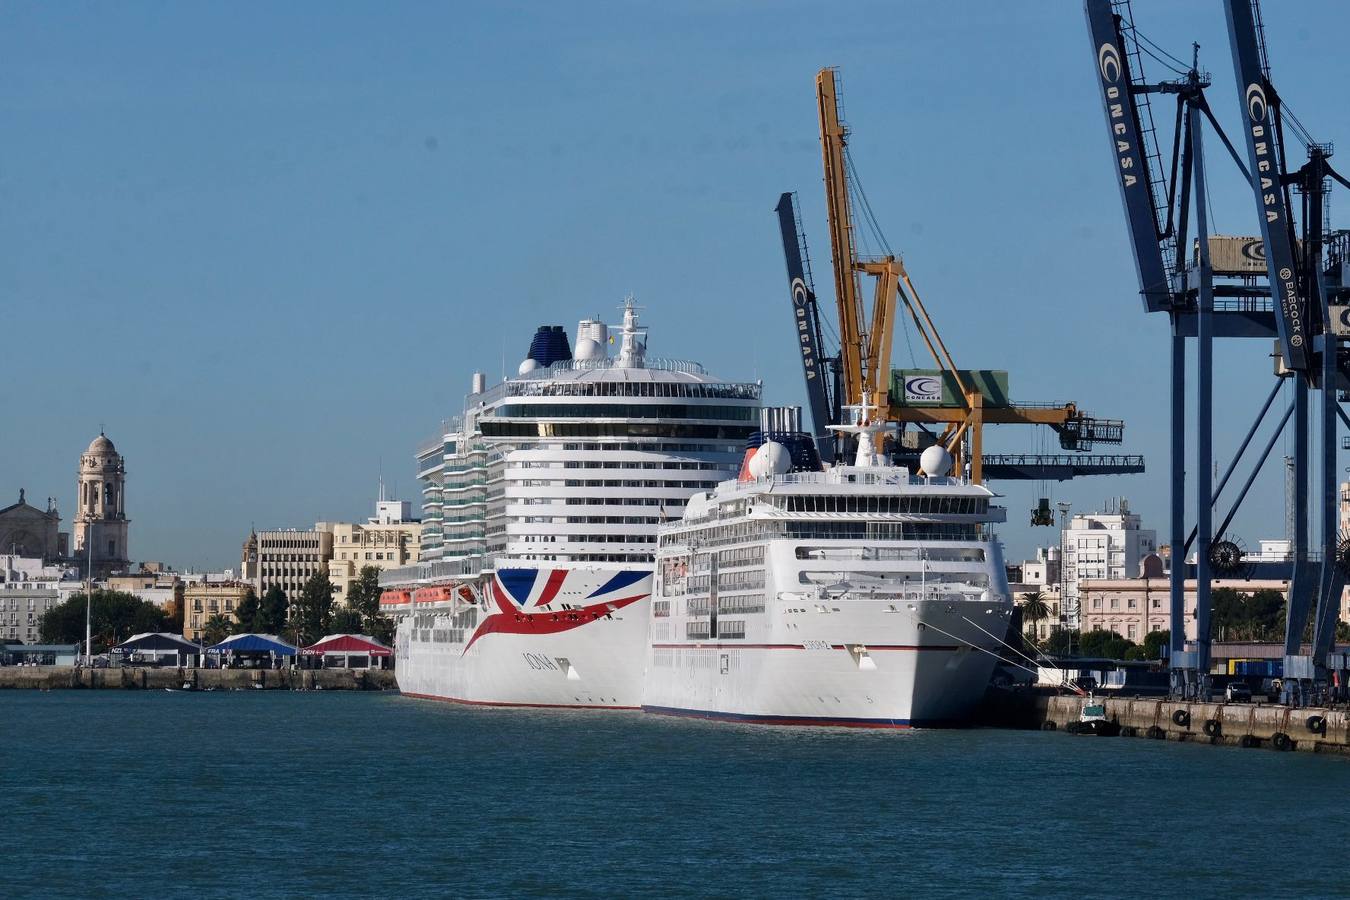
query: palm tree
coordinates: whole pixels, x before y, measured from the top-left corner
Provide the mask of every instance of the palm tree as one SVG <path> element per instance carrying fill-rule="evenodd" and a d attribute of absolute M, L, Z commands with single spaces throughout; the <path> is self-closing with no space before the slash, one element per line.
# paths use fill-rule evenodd
<path fill-rule="evenodd" d="M 220 614 L 214 614 L 208 618 L 204 624 L 202 638 L 203 643 L 208 646 L 212 646 L 221 642 L 231 635 L 233 628 L 233 619 Z"/>
<path fill-rule="evenodd" d="M 1031 624 L 1030 631 L 1034 639 L 1037 624 L 1050 616 L 1050 608 L 1042 592 L 1038 591 L 1023 593 L 1021 606 L 1023 621 Z"/>

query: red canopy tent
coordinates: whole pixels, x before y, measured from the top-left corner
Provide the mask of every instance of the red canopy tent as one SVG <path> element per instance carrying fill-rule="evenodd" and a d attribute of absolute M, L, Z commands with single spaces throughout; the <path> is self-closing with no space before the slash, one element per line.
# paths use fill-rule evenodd
<path fill-rule="evenodd" d="M 351 668 L 382 667 L 375 660 L 387 660 L 393 656 L 393 649 L 366 635 L 340 634 L 326 636 L 314 644 L 301 649 L 301 654 L 306 657 L 321 657 L 324 665 L 328 666 L 331 660 L 341 660 L 338 667 Z M 353 657 L 359 659 L 365 657 L 365 665 L 354 665 Z"/>

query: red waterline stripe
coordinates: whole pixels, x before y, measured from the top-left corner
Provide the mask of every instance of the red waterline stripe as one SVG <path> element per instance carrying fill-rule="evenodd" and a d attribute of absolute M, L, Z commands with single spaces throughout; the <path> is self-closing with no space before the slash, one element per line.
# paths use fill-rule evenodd
<path fill-rule="evenodd" d="M 490 701 L 479 701 L 410 692 L 400 691 L 401 696 L 417 699 L 454 703 L 463 705 L 510 708 L 584 709 L 627 710 L 641 710 L 640 706 L 628 706 L 593 704 L 557 704 Z"/>
<path fill-rule="evenodd" d="M 730 648 L 776 650 L 806 650 L 801 644 L 762 644 L 724 643 L 663 643 L 650 645 L 655 649 L 708 648 Z M 882 645 L 862 644 L 867 651 L 956 651 L 961 648 L 957 645 Z M 829 649 L 847 649 L 850 645 L 832 644 Z"/>
<path fill-rule="evenodd" d="M 906 720 L 812 717 L 772 716 L 650 706 L 642 706 L 643 713 L 678 717 L 749 724 L 772 725 L 891 729 L 909 729 L 915 726 Z"/>

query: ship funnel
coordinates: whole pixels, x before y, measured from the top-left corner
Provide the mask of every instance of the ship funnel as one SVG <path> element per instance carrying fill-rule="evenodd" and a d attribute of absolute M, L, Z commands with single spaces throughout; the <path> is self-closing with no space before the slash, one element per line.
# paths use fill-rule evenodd
<path fill-rule="evenodd" d="M 471 394 L 482 394 L 485 390 L 485 373 L 481 372 L 474 372 L 472 376 L 471 389 Z"/>

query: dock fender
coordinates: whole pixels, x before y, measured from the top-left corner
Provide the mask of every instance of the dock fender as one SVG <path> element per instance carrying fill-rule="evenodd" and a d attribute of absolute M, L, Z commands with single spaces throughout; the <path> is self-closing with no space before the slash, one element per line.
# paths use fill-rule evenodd
<path fill-rule="evenodd" d="M 1327 728 L 1327 720 L 1322 715 L 1313 715 L 1308 717 L 1305 724 L 1308 731 L 1314 734 L 1325 735 Z"/>
<path fill-rule="evenodd" d="M 1175 709 L 1172 714 L 1171 719 L 1174 724 L 1183 727 L 1189 727 L 1191 717 L 1189 711 L 1182 709 Z"/>
<path fill-rule="evenodd" d="M 1240 740 L 1240 746 L 1244 748 L 1255 748 L 1260 746 L 1260 740 L 1251 734 L 1243 734 Z"/>
<path fill-rule="evenodd" d="M 1146 736 L 1151 739 L 1164 739 L 1166 732 L 1160 726 L 1154 725 L 1148 728 L 1146 732 Z"/>
<path fill-rule="evenodd" d="M 1219 720 L 1215 719 L 1210 719 L 1205 721 L 1203 728 L 1204 733 L 1208 736 L 1215 737 L 1221 733 L 1221 724 Z"/>
<path fill-rule="evenodd" d="M 1052 720 L 1048 720 L 1043 722 L 1041 726 L 1041 730 L 1048 731 L 1054 731 L 1057 727 L 1057 723 Z"/>
<path fill-rule="evenodd" d="M 1293 748 L 1293 743 L 1289 735 L 1283 732 L 1275 732 L 1271 739 L 1273 747 L 1279 751 L 1287 751 Z"/>

